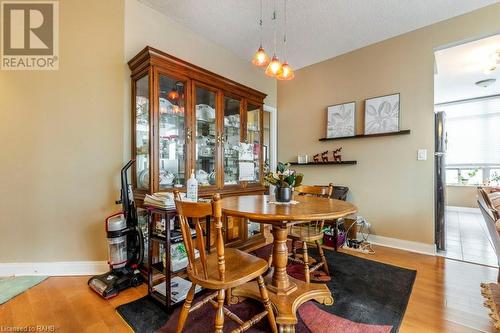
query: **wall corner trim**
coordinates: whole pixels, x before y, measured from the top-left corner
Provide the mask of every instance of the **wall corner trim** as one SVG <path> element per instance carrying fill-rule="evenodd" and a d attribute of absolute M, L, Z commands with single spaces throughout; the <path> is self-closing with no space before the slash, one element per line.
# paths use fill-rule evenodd
<path fill-rule="evenodd" d="M 435 244 L 430 244 L 399 239 L 382 236 L 370 234 L 368 237 L 367 241 L 372 244 L 382 246 L 403 250 L 411 252 L 417 253 L 434 256 L 436 255 L 436 248 Z M 359 234 L 358 239 L 362 238 L 362 234 Z"/>
<path fill-rule="evenodd" d="M 22 263 L 0 263 L 0 276 L 24 276 L 28 275 L 33 276 L 68 276 L 91 275 L 101 274 L 109 270 L 109 267 L 106 261 L 70 261 L 66 262 L 44 262 Z"/>

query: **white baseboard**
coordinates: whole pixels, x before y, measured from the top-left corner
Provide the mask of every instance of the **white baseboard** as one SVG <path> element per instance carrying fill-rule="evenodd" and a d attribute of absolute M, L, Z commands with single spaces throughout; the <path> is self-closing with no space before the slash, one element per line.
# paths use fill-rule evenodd
<path fill-rule="evenodd" d="M 476 213 L 480 214 L 481 213 L 479 208 L 473 207 L 466 207 L 450 206 L 446 206 L 446 210 L 451 211 L 465 212 Z"/>
<path fill-rule="evenodd" d="M 436 255 L 436 248 L 434 244 L 430 244 L 399 239 L 382 236 L 370 234 L 367 241 L 372 244 L 382 246 L 418 253 L 432 256 Z M 362 239 L 362 235 L 360 233 L 357 239 Z"/>
<path fill-rule="evenodd" d="M 66 276 L 89 275 L 94 275 L 103 273 L 109 270 L 109 267 L 106 261 L 71 261 L 69 262 L 48 262 L 26 263 L 0 263 L 0 276 L 24 276 L 28 275 L 33 276 Z"/>

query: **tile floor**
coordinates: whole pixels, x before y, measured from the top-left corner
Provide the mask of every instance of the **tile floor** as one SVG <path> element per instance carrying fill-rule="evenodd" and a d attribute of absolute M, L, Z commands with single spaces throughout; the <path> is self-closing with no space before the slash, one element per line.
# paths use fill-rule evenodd
<path fill-rule="evenodd" d="M 453 259 L 496 267 L 498 267 L 497 260 L 484 220 L 479 210 L 474 210 L 470 208 L 462 209 L 459 207 L 447 207 L 446 212 L 446 235 L 447 251 L 439 253 L 441 255 Z"/>

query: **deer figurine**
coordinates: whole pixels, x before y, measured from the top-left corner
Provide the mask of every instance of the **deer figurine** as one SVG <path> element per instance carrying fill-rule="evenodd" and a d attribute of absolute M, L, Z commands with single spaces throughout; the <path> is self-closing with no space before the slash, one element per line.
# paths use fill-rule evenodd
<path fill-rule="evenodd" d="M 342 147 L 339 148 L 333 151 L 333 161 L 336 162 L 340 162 L 342 161 L 340 151 L 341 153 Z"/>
<path fill-rule="evenodd" d="M 321 156 L 322 162 L 328 162 L 328 151 L 325 151 L 321 153 Z"/>

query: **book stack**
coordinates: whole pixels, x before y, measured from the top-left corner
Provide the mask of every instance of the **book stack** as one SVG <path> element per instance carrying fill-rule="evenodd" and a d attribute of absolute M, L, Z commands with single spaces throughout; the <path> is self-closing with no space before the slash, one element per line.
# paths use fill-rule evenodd
<path fill-rule="evenodd" d="M 173 230 L 171 230 L 170 236 L 170 240 L 171 244 L 173 244 L 183 242 L 183 238 L 181 230 L 177 229 Z M 196 230 L 192 228 L 190 228 L 191 237 L 194 238 L 196 237 Z"/>
<path fill-rule="evenodd" d="M 191 282 L 185 279 L 178 277 L 173 277 L 170 282 L 171 295 L 171 299 L 173 303 L 177 303 L 183 301 L 186 297 L 189 290 L 192 284 Z M 153 287 L 154 290 L 166 297 L 166 281 L 165 281 Z M 201 291 L 201 287 L 197 285 L 195 289 L 195 293 Z"/>
<path fill-rule="evenodd" d="M 144 199 L 144 205 L 156 207 L 164 209 L 175 209 L 175 203 L 173 199 L 173 195 L 170 193 L 155 193 L 151 195 L 147 194 L 146 195 Z"/>
<path fill-rule="evenodd" d="M 144 205 L 156 207 L 164 209 L 175 209 L 175 206 L 174 197 L 173 193 L 165 192 L 158 192 L 151 195 L 147 194 L 146 195 L 144 201 Z M 185 200 L 186 193 L 180 193 L 182 199 Z"/>

